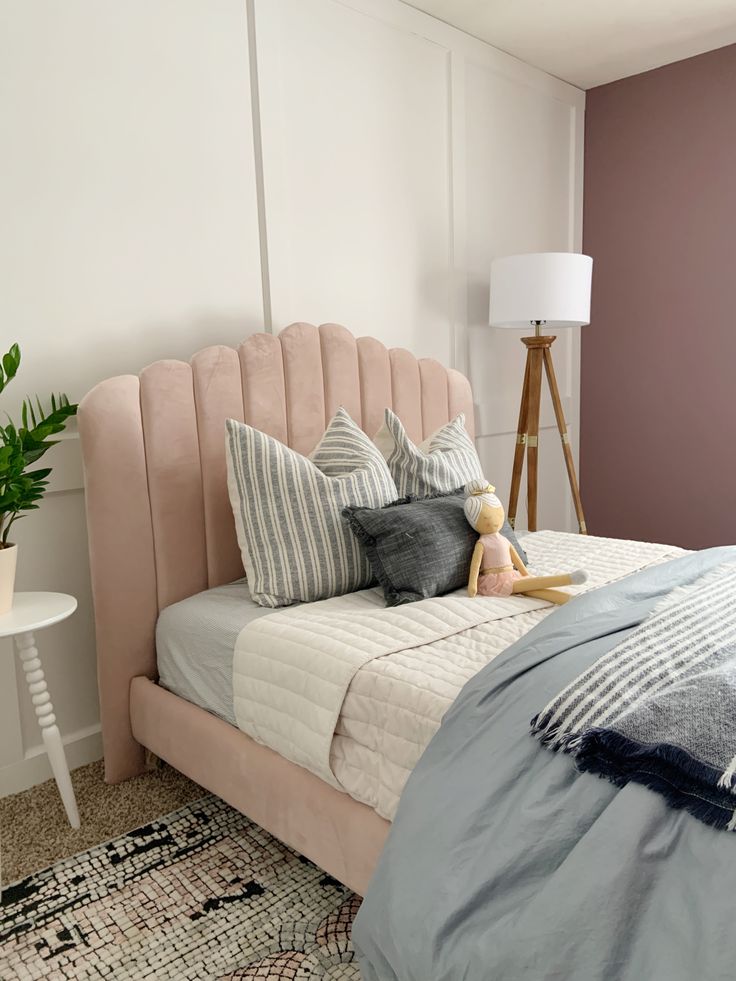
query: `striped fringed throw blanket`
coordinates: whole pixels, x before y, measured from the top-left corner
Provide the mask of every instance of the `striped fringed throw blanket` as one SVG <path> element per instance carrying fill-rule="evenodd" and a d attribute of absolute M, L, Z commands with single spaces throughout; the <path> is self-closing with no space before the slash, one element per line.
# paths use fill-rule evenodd
<path fill-rule="evenodd" d="M 720 565 L 693 584 L 673 590 L 625 640 L 603 656 L 554 698 L 532 722 L 532 731 L 547 747 L 573 755 L 577 768 L 601 774 L 620 786 L 634 780 L 662 794 L 671 806 L 685 809 L 707 824 L 732 831 L 736 830 L 736 563 Z"/>

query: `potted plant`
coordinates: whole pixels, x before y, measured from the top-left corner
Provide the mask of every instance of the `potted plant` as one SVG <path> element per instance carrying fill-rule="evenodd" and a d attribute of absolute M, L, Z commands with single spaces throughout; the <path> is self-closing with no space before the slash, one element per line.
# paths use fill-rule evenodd
<path fill-rule="evenodd" d="M 12 606 L 18 546 L 9 540 L 10 528 L 27 512 L 37 509 L 47 487 L 51 468 L 31 469 L 45 452 L 57 443 L 50 438 L 64 430 L 68 418 L 76 414 L 77 405 L 70 403 L 65 394 L 50 396 L 50 407 L 44 408 L 40 400 L 24 399 L 21 408 L 21 425 L 16 425 L 8 416 L 6 426 L 0 425 L 0 616 L 9 612 Z M 21 362 L 21 354 L 18 344 L 13 344 L 0 362 L 0 394 L 16 374 Z"/>

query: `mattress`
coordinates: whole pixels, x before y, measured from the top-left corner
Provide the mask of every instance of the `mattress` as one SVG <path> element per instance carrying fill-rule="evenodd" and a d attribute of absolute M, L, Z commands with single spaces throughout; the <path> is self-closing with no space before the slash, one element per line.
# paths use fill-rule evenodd
<path fill-rule="evenodd" d="M 466 631 L 445 644 L 414 648 L 369 662 L 355 674 L 346 693 L 331 745 L 331 769 L 341 788 L 391 820 L 408 775 L 440 723 L 442 717 L 466 681 L 493 658 L 553 611 L 547 605 Z M 259 617 L 278 617 L 285 612 L 259 608 L 250 599 L 245 581 L 203 592 L 164 610 L 158 622 L 157 641 L 161 683 L 173 692 L 234 724 L 233 691 L 233 651 L 242 629 Z M 523 537 L 532 569 L 543 573 L 585 566 L 592 576 L 585 588 L 594 587 L 678 554 L 681 550 L 662 546 L 542 532 Z M 363 598 L 368 605 L 382 606 L 379 590 L 370 590 Z M 518 609 L 533 601 L 515 598 Z"/>
<path fill-rule="evenodd" d="M 464 684 L 496 657 L 555 611 L 549 604 L 527 597 L 468 599 L 466 589 L 456 593 L 388 609 L 362 592 L 277 611 L 269 618 L 251 623 L 237 638 L 234 659 L 234 702 L 237 725 L 254 739 L 375 810 L 381 817 L 392 820 L 408 777 Z M 593 589 L 681 553 L 680 549 L 668 546 L 543 531 L 524 539 L 531 570 L 545 574 L 583 568 L 589 575 L 587 583 L 568 588 L 573 594 Z"/>
<path fill-rule="evenodd" d="M 235 642 L 241 630 L 254 619 L 274 613 L 272 609 L 259 606 L 251 599 L 246 580 L 242 579 L 233 583 L 210 589 L 167 607 L 160 613 L 156 629 L 156 644 L 159 685 L 234 725 L 232 667 Z"/>

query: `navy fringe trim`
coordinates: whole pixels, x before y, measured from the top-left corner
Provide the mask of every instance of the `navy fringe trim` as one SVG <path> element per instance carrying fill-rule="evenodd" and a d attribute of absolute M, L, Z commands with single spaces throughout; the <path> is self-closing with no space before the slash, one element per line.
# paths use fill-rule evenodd
<path fill-rule="evenodd" d="M 701 821 L 719 829 L 736 830 L 736 794 L 719 786 L 723 771 L 697 759 L 680 747 L 665 743 L 653 744 L 641 743 L 610 729 L 590 729 L 582 735 L 574 752 L 576 765 L 579 770 L 595 773 L 621 787 L 632 781 L 638 783 L 662 795 L 670 807 L 685 810 Z"/>

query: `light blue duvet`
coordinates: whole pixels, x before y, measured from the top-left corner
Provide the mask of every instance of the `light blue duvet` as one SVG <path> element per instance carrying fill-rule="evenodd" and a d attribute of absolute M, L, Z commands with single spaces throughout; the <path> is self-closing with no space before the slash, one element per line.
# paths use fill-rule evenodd
<path fill-rule="evenodd" d="M 407 783 L 385 850 L 354 926 L 353 937 L 365 981 L 666 981 L 718 981 L 736 978 L 736 836 L 704 825 L 683 811 L 670 810 L 662 797 L 636 784 L 619 789 L 609 782 L 575 770 L 569 758 L 549 753 L 530 734 L 529 721 L 567 684 L 638 625 L 665 593 L 736 557 L 736 548 L 727 547 L 686 555 L 580 597 L 554 613 L 467 683 Z"/>

